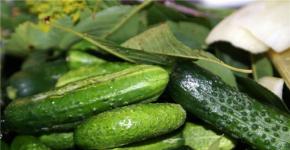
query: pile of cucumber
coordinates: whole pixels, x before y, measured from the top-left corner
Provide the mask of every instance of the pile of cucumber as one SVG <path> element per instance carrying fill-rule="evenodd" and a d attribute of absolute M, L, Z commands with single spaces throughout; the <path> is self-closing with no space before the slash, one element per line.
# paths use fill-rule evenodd
<path fill-rule="evenodd" d="M 4 109 L 4 122 L 3 127 L 7 133 L 12 131 L 15 135 L 10 144 L 6 144 L 1 140 L 1 150 L 9 149 L 14 150 L 39 150 L 62 149 L 95 149 L 134 150 L 176 150 L 189 149 L 202 150 L 213 149 L 212 143 L 198 141 L 197 130 L 207 133 L 219 141 L 218 149 L 229 150 L 234 148 L 234 140 L 237 139 L 249 144 L 253 148 L 263 150 L 290 150 L 290 115 L 265 105 L 223 82 L 219 77 L 191 62 L 181 62 L 169 71 L 159 66 L 118 62 L 109 62 L 85 52 L 75 51 L 69 51 L 65 62 L 53 62 L 51 69 L 47 63 L 40 64 L 26 63 L 22 70 L 11 77 L 8 83 L 7 89 L 8 97 L 13 100 Z M 220 136 L 216 132 L 191 122 L 192 118 L 187 116 L 194 116 L 204 121 L 204 124 L 209 124 L 216 131 L 221 131 L 224 135 Z M 43 74 L 36 71 L 31 71 L 35 66 L 49 73 Z M 32 77 L 24 74 L 32 74 Z M 42 84 L 42 86 L 34 86 Z"/>

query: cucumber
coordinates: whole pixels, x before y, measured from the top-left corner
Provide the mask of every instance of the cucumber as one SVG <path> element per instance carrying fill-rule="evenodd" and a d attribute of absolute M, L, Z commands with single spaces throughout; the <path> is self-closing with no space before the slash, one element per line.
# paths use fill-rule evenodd
<path fill-rule="evenodd" d="M 51 150 L 51 149 L 42 143 L 36 138 L 32 136 L 21 135 L 16 137 L 15 137 L 13 141 L 12 140 L 11 149 L 9 150 Z"/>
<path fill-rule="evenodd" d="M 9 150 L 10 149 L 8 144 L 1 140 L 0 141 L 0 150 Z"/>
<path fill-rule="evenodd" d="M 125 63 L 104 63 L 101 65 L 96 65 L 84 66 L 77 69 L 72 70 L 68 72 L 59 78 L 56 84 L 56 87 L 59 87 L 69 83 L 84 79 L 89 77 L 106 74 L 115 72 L 123 70 L 130 67 L 131 66 L 133 66 L 133 64 Z"/>
<path fill-rule="evenodd" d="M 155 138 L 140 142 L 131 144 L 127 146 L 111 149 L 114 150 L 169 150 L 173 149 L 178 148 L 184 145 L 184 140 L 180 131 L 176 132 L 174 132 L 166 135 L 164 136 L 160 136 L 156 138 Z"/>
<path fill-rule="evenodd" d="M 180 105 L 176 104 L 164 103 L 157 103 L 153 104 L 149 103 L 150 104 L 138 104 L 124 107 L 101 113 L 89 119 L 77 127 L 74 134 L 76 145 L 84 149 L 104 149 L 117 147 L 140 141 L 168 133 L 180 127 L 184 123 L 186 115 L 185 112 Z"/>
<path fill-rule="evenodd" d="M 185 140 L 185 144 L 195 150 L 208 150 L 211 145 L 217 140 L 220 139 L 219 146 L 218 145 L 219 150 L 230 150 L 234 148 L 234 143 L 229 139 L 220 135 L 216 134 L 215 132 L 200 125 L 194 124 L 190 122 L 187 122 L 184 127 L 182 132 L 184 140 Z"/>
<path fill-rule="evenodd" d="M 69 65 L 70 69 L 76 69 L 82 66 L 89 65 L 99 65 L 106 62 L 106 61 L 102 59 L 89 54 L 84 52 L 72 50 L 68 52 L 67 60 Z"/>
<path fill-rule="evenodd" d="M 134 103 L 138 103 L 144 101 L 148 102 L 148 99 L 157 100 L 152 97 L 157 97 L 163 91 L 167 84 L 168 80 L 168 75 L 167 71 L 157 66 L 145 65 L 137 65 L 139 66 L 134 66 L 116 73 L 93 77 L 75 82 L 66 85 L 47 92 L 38 94 L 31 97 L 27 97 L 20 100 L 12 101 L 6 108 L 4 113 L 7 125 L 12 130 L 19 132 L 33 132 L 71 129 L 84 119 L 92 115 L 117 107 L 123 106 Z"/>
<path fill-rule="evenodd" d="M 10 99 L 14 99 L 24 97 L 30 96 L 38 93 L 46 91 L 50 89 L 54 88 L 57 79 L 68 70 L 67 65 L 66 67 L 66 62 L 61 60 L 56 60 L 58 61 L 43 63 L 39 65 L 31 67 L 31 66 L 14 74 L 10 77 L 8 81 L 7 94 Z"/>
<path fill-rule="evenodd" d="M 53 149 L 69 149 L 74 147 L 74 143 L 73 134 L 72 132 L 68 132 L 66 133 L 55 133 L 43 135 L 39 137 L 39 140 L 43 143 L 49 147 Z"/>
<path fill-rule="evenodd" d="M 171 75 L 169 90 L 171 96 L 176 102 L 180 104 L 188 111 L 206 122 L 211 124 L 217 128 L 228 133 L 234 137 L 242 139 L 252 145 L 252 147 L 263 150 L 290 150 L 290 118 L 288 114 L 284 114 L 258 102 L 257 100 L 253 99 L 246 94 L 239 91 L 223 82 L 221 79 L 210 72 L 203 69 L 192 63 L 184 63 L 181 65 L 177 66 Z"/>

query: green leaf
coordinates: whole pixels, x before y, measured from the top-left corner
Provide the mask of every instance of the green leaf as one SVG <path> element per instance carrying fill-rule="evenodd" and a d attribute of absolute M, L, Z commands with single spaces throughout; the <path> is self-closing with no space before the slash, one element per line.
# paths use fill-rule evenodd
<path fill-rule="evenodd" d="M 218 150 L 219 148 L 220 143 L 223 136 L 219 136 L 221 137 L 219 138 L 215 141 L 209 146 L 208 150 Z"/>
<path fill-rule="evenodd" d="M 230 65 L 235 67 L 240 68 L 250 69 L 250 55 L 249 53 L 238 48 L 232 46 L 231 44 L 223 42 L 219 42 L 211 46 L 210 48 L 214 49 L 216 56 L 216 57 L 220 59 L 224 62 Z M 247 74 L 237 72 L 233 72 L 236 74 L 241 76 L 246 77 L 249 75 Z"/>
<path fill-rule="evenodd" d="M 198 59 L 205 60 L 223 65 L 233 70 L 243 72 L 250 72 L 250 70 L 246 70 L 235 68 L 224 63 L 218 59 L 210 53 L 200 50 L 193 50 L 183 44 L 175 38 L 168 25 L 169 24 L 163 24 L 156 27 L 150 29 L 135 37 L 130 39 L 124 43 L 122 47 L 119 46 L 104 40 L 99 39 L 91 36 L 74 31 L 68 28 L 65 28 L 61 26 L 54 24 L 54 27 L 62 29 L 66 31 L 74 34 L 90 42 L 95 45 L 99 48 L 118 57 L 131 62 L 140 62 L 146 63 L 144 60 L 145 57 L 145 61 L 149 61 L 161 63 L 157 58 L 161 59 L 162 63 L 164 63 L 163 60 L 167 60 L 169 58 L 177 58 Z"/>
<path fill-rule="evenodd" d="M 171 30 L 170 26 L 174 26 L 174 22 L 169 22 L 162 24 L 147 30 L 144 32 L 130 39 L 121 45 L 125 47 L 141 50 L 155 54 L 158 54 L 167 56 L 184 58 L 191 59 L 196 59 L 209 61 L 215 63 L 217 63 L 236 71 L 248 73 L 252 71 L 249 70 L 239 69 L 228 65 L 224 63 L 218 59 L 213 55 L 210 53 L 200 50 L 202 46 L 200 43 L 195 44 L 196 49 L 192 49 L 189 47 L 185 45 L 175 37 L 175 36 Z M 175 27 L 179 27 L 177 26 L 175 25 Z"/>
<path fill-rule="evenodd" d="M 203 26 L 193 23 L 186 22 L 182 22 L 176 23 L 168 22 L 170 29 L 176 38 L 177 39 L 187 46 L 193 49 L 200 49 L 203 47 L 205 47 L 205 40 L 209 32 L 209 29 Z"/>
<path fill-rule="evenodd" d="M 185 139 L 185 145 L 189 146 L 193 149 L 198 150 L 216 150 L 220 149 L 227 150 L 231 150 L 234 146 L 234 142 L 230 139 L 224 136 L 221 136 L 216 133 L 213 131 L 203 126 L 199 125 L 189 122 L 187 122 L 184 127 L 183 132 L 182 130 L 184 141 Z"/>
<path fill-rule="evenodd" d="M 256 81 L 262 77 L 267 76 L 273 76 L 273 69 L 270 61 L 265 54 L 261 54 L 253 55 L 252 53 L 251 58 L 252 64 L 253 76 Z"/>
<path fill-rule="evenodd" d="M 205 69 L 211 72 L 220 77 L 221 77 L 221 79 L 229 85 L 235 87 L 237 87 L 237 83 L 236 82 L 235 77 L 232 71 L 225 67 L 221 65 L 214 63 L 203 60 L 200 60 L 193 62 Z"/>
<path fill-rule="evenodd" d="M 120 43 L 137 34 L 139 30 L 142 20 L 141 14 L 138 12 L 142 9 L 152 1 L 147 1 L 142 4 L 134 7 L 122 5 L 118 6 L 110 7 L 102 11 L 81 20 L 73 29 L 73 30 L 78 32 L 85 33 L 95 36 L 95 37 L 106 38 L 117 43 Z M 72 44 L 80 39 L 79 37 L 72 34 L 68 34 L 68 35 L 64 37 L 59 46 L 63 49 L 68 48 Z"/>
<path fill-rule="evenodd" d="M 239 76 L 236 76 L 239 88 L 242 92 L 244 92 L 248 94 L 255 99 L 261 102 L 262 103 L 273 106 L 285 112 L 290 112 L 289 109 L 283 100 L 281 99 L 273 93 L 253 80 L 252 79 Z"/>
<path fill-rule="evenodd" d="M 45 31 L 41 30 L 40 26 L 31 22 L 26 22 L 22 24 L 21 24 L 16 28 L 14 33 L 13 33 L 5 46 L 5 49 L 7 53 L 9 53 L 20 56 L 27 55 L 30 51 L 37 50 L 48 50 L 46 49 L 57 47 L 58 44 L 60 40 L 66 34 L 63 31 L 55 28 L 49 29 L 49 31 Z M 73 24 L 71 19 L 69 17 L 65 17 L 61 19 L 56 21 L 59 24 L 65 27 L 72 27 Z"/>

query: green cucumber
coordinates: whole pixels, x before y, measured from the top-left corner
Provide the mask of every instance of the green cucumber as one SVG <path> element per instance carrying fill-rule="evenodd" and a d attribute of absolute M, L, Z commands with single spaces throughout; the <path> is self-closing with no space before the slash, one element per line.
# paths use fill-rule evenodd
<path fill-rule="evenodd" d="M 167 71 L 157 66 L 145 65 L 138 65 L 115 73 L 102 76 L 98 76 L 74 82 L 47 92 L 38 94 L 31 97 L 27 97 L 22 100 L 12 101 L 6 108 L 4 113 L 7 125 L 12 130 L 19 132 L 32 132 L 56 130 L 69 129 L 73 128 L 79 122 L 94 114 L 96 114 L 113 108 L 123 106 L 134 103 L 138 103 L 149 99 L 156 100 L 151 98 L 158 96 L 163 91 L 167 84 L 168 80 L 168 75 Z"/>
<path fill-rule="evenodd" d="M 10 99 L 14 99 L 33 95 L 42 92 L 52 89 L 55 85 L 57 79 L 68 70 L 67 65 L 66 67 L 66 62 L 61 60 L 56 60 L 58 61 L 42 63 L 36 66 L 32 66 L 28 67 L 24 70 L 22 70 L 14 74 L 10 77 L 8 81 L 7 94 Z"/>
<path fill-rule="evenodd" d="M 123 70 L 132 66 L 133 66 L 133 64 L 125 63 L 104 63 L 100 65 L 96 65 L 84 66 L 77 69 L 72 70 L 68 72 L 59 78 L 56 84 L 56 87 L 59 87 L 69 83 L 84 79 L 89 77 L 111 73 Z"/>
<path fill-rule="evenodd" d="M 43 135 L 39 137 L 39 140 L 43 143 L 49 147 L 53 149 L 69 149 L 74 147 L 74 143 L 73 134 L 72 132 L 67 132 L 69 133 L 55 133 Z"/>
<path fill-rule="evenodd" d="M 234 143 L 229 139 L 221 135 L 217 135 L 215 132 L 200 125 L 194 124 L 190 122 L 187 122 L 184 127 L 182 133 L 183 133 L 183 137 L 185 141 L 185 145 L 189 146 L 190 147 L 195 150 L 208 150 L 209 148 L 214 142 L 220 138 L 219 149 L 220 150 L 230 150 L 234 148 Z"/>
<path fill-rule="evenodd" d="M 82 66 L 89 65 L 98 65 L 106 62 L 106 61 L 102 59 L 89 54 L 84 52 L 72 50 L 68 52 L 67 60 L 69 65 L 70 69 L 74 69 L 78 68 Z"/>
<path fill-rule="evenodd" d="M 0 141 L 0 150 L 9 150 L 10 148 L 8 144 L 1 140 Z"/>
<path fill-rule="evenodd" d="M 184 123 L 186 115 L 185 112 L 180 105 L 176 104 L 164 103 L 157 103 L 153 104 L 149 103 L 150 104 L 139 104 L 128 106 L 113 110 L 104 112 L 93 117 L 89 119 L 76 128 L 75 135 L 75 141 L 78 146 L 84 149 L 104 149 L 117 147 L 140 141 L 168 133 L 180 127 Z"/>
<path fill-rule="evenodd" d="M 136 143 L 131 144 L 123 147 L 111 149 L 114 150 L 169 150 L 173 149 L 178 148 L 184 145 L 184 140 L 180 131 L 176 132 L 174 132 L 166 135 L 144 141 Z"/>
<path fill-rule="evenodd" d="M 51 150 L 51 149 L 42 143 L 36 138 L 32 136 L 21 135 L 16 137 L 15 137 L 13 141 L 12 140 L 11 149 L 9 150 Z"/>
<path fill-rule="evenodd" d="M 169 90 L 171 96 L 176 102 L 180 104 L 188 111 L 206 122 L 211 124 L 217 128 L 235 137 L 243 140 L 250 144 L 255 148 L 265 150 L 290 150 L 290 119 L 289 115 L 262 104 L 256 100 L 230 86 L 225 83 L 217 76 L 208 71 L 203 69 L 192 63 L 184 63 L 181 65 L 177 66 L 171 75 Z"/>

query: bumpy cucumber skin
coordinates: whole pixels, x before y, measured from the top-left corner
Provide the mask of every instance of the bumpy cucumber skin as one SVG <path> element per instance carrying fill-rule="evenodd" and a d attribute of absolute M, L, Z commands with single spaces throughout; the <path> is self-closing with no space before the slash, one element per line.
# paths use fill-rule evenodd
<path fill-rule="evenodd" d="M 258 102 L 247 95 L 238 91 L 238 90 L 225 84 L 220 78 L 192 63 L 184 63 L 181 65 L 177 66 L 171 75 L 169 90 L 172 97 L 176 102 L 180 104 L 188 111 L 221 130 L 230 134 L 234 137 L 240 138 L 251 144 L 255 148 L 263 150 L 290 150 L 290 119 L 289 115 L 280 113 L 273 109 Z"/>
<path fill-rule="evenodd" d="M 75 82 L 48 92 L 37 94 L 24 100 L 14 101 L 7 106 L 4 113 L 6 122 L 11 129 L 20 132 L 31 132 L 48 131 L 63 125 L 64 124 L 70 128 L 75 126 L 73 123 L 84 119 L 92 115 L 117 107 L 124 106 L 129 104 L 141 102 L 147 99 L 154 97 L 162 92 L 168 83 L 168 73 L 160 67 L 147 65 L 139 65 L 111 74 L 89 78 L 88 79 Z"/>
<path fill-rule="evenodd" d="M 130 144 L 132 145 L 127 145 L 123 147 L 111 149 L 114 150 L 169 150 L 173 149 L 178 148 L 184 145 L 184 140 L 180 131 L 176 131 L 178 132 L 171 133 L 169 134 L 144 141 L 136 143 Z"/>
<path fill-rule="evenodd" d="M 104 149 L 117 147 L 125 145 L 131 143 L 144 140 L 150 138 L 165 134 L 174 130 L 181 126 L 185 122 L 186 113 L 180 105 L 176 104 L 169 104 L 164 103 L 156 104 L 148 103 L 150 104 L 140 104 L 128 106 L 101 113 L 89 119 L 78 127 L 75 132 L 75 140 L 76 144 L 82 148 L 87 149 Z"/>
<path fill-rule="evenodd" d="M 43 143 L 49 147 L 53 149 L 69 149 L 74 147 L 74 143 L 73 134 L 72 132 L 67 132 L 69 133 L 55 133 L 43 135 L 39 137 L 39 140 Z"/>
<path fill-rule="evenodd" d="M 100 65 L 96 65 L 84 66 L 77 69 L 72 70 L 68 72 L 59 78 L 56 84 L 56 87 L 59 87 L 69 83 L 88 78 L 89 77 L 111 73 L 117 72 L 128 68 L 132 66 L 133 66 L 133 64 L 125 63 L 104 63 Z"/>
<path fill-rule="evenodd" d="M 15 138 L 12 143 L 11 146 L 10 150 L 51 150 L 51 149 L 42 143 L 36 138 L 32 136 L 26 136 L 22 135 L 24 136 L 19 136 L 15 137 Z"/>

